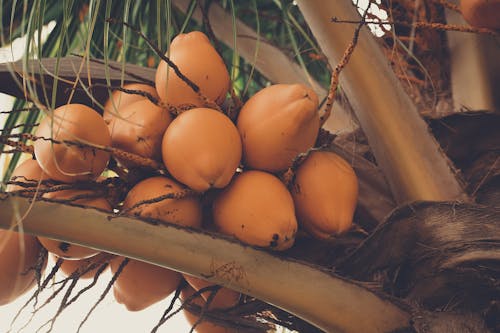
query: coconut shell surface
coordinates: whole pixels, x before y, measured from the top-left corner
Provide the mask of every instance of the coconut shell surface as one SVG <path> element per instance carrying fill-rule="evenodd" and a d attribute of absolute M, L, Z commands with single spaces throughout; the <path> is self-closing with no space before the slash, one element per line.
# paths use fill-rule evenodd
<path fill-rule="evenodd" d="M 78 143 L 94 145 L 101 148 L 111 146 L 111 140 L 109 131 L 102 117 L 94 110 L 82 104 L 67 104 L 54 110 L 50 116 L 46 116 L 41 122 L 36 131 L 36 136 L 44 139 L 35 140 L 34 147 L 34 152 L 37 160 L 43 170 L 53 179 L 68 183 L 96 179 L 106 167 L 111 153 L 92 147 L 79 145 Z M 74 144 L 61 143 L 66 140 Z"/>
<path fill-rule="evenodd" d="M 239 174 L 228 187 L 223 190 L 215 200 L 213 206 L 213 214 L 214 222 L 219 231 L 225 234 L 233 236 L 245 243 L 275 250 L 286 250 L 293 245 L 297 229 L 297 223 L 292 196 L 282 182 L 274 175 L 261 171 L 250 170 Z"/>

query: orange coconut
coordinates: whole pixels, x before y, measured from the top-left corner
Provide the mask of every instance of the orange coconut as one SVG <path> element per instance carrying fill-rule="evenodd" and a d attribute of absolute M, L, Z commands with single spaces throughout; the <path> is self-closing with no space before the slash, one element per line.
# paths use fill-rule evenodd
<path fill-rule="evenodd" d="M 202 215 L 202 210 L 200 200 L 196 197 L 190 196 L 178 199 L 167 199 L 152 203 L 145 204 L 134 207 L 139 202 L 177 193 L 183 193 L 187 188 L 168 177 L 160 176 L 145 179 L 134 186 L 129 192 L 124 202 L 123 207 L 128 213 L 148 218 L 157 219 L 184 226 L 195 227 L 201 227 Z"/>
<path fill-rule="evenodd" d="M 36 284 L 36 277 L 34 268 L 43 249 L 37 240 L 36 237 L 12 231 L 0 229 L 0 305 L 8 304 L 16 299 Z M 11 180 L 18 182 L 28 183 L 36 186 L 36 182 L 46 179 L 46 176 L 35 160 L 28 159 L 17 166 L 12 175 Z M 9 184 L 6 190 L 10 192 L 24 189 L 26 188 L 20 185 Z"/>
<path fill-rule="evenodd" d="M 240 136 L 235 126 L 227 116 L 215 110 L 207 108 L 196 108 L 184 112 L 174 119 L 166 131 L 162 141 L 163 162 L 172 176 L 176 179 L 194 190 L 202 192 L 212 188 L 221 188 L 226 186 L 230 181 L 240 163 L 242 149 Z"/>
<path fill-rule="evenodd" d="M 18 183 L 22 183 L 25 185 L 17 184 L 9 184 L 6 189 L 9 192 L 13 191 L 26 190 L 35 190 L 37 186 L 41 186 L 38 188 L 43 188 L 45 186 L 39 182 L 48 179 L 48 175 L 42 170 L 37 161 L 30 158 L 24 161 L 17 166 L 13 172 L 11 176 L 11 180 Z"/>
<path fill-rule="evenodd" d="M 34 152 L 37 160 L 43 170 L 53 179 L 66 182 L 95 179 L 100 175 L 107 165 L 110 156 L 108 152 L 90 147 L 83 147 L 58 143 L 41 139 L 34 142 Z M 44 118 L 36 130 L 36 137 L 51 138 L 58 141 L 67 141 L 86 143 L 102 147 L 111 145 L 111 138 L 106 124 L 103 119 L 96 111 L 82 104 L 67 104 L 54 110 L 52 115 Z"/>
<path fill-rule="evenodd" d="M 223 60 L 212 45 L 207 37 L 204 33 L 198 31 L 194 31 L 189 33 L 177 35 L 171 42 L 169 51 L 165 54 L 179 69 L 181 73 L 195 84 L 203 95 L 211 101 L 221 104 L 224 100 L 229 88 L 230 80 L 229 73 Z M 176 74 L 173 68 L 168 65 L 165 61 L 161 61 L 157 69 L 155 81 L 158 94 L 162 100 L 174 106 L 179 106 L 189 104 L 200 107 L 205 104 L 202 98 L 185 82 Z"/>
<path fill-rule="evenodd" d="M 172 116 L 168 111 L 157 106 L 147 99 L 142 99 L 123 106 L 114 114 L 108 115 L 106 122 L 107 122 L 112 142 L 112 146 L 128 152 L 136 154 L 146 158 L 151 158 L 157 160 L 161 160 L 161 142 L 166 129 L 172 120 Z"/>
<path fill-rule="evenodd" d="M 246 102 L 240 112 L 237 121 L 237 126 L 242 138 L 244 165 L 251 168 L 272 172 L 284 170 L 290 167 L 295 157 L 299 154 L 305 152 L 313 146 L 316 140 L 319 130 L 318 98 L 314 91 L 302 84 L 277 84 L 265 88 L 259 91 Z"/>
<path fill-rule="evenodd" d="M 271 174 L 261 171 L 252 170 L 246 171 L 235 177 L 229 186 L 222 191 L 216 198 L 213 205 L 213 212 L 214 222 L 219 231 L 225 234 L 231 235 L 248 244 L 279 250 L 285 250 L 293 245 L 297 228 L 297 221 L 295 215 L 293 201 L 291 195 L 283 183 L 276 177 Z"/>
<path fill-rule="evenodd" d="M 460 5 L 461 11 L 464 18 L 471 26 L 482 28 L 495 29 L 500 29 L 500 0 L 461 0 Z"/>
<path fill-rule="evenodd" d="M 350 164 L 333 152 L 323 151 L 313 151 L 298 168 L 291 192 L 293 197 L 297 216 L 300 225 L 314 236 L 319 238 L 324 239 L 343 233 L 351 228 L 353 216 L 357 204 L 358 188 L 358 183 L 356 175 Z"/>
<path fill-rule="evenodd" d="M 35 267 L 41 254 L 42 248 L 34 236 L 24 235 L 17 232 L 6 230 L 0 230 L 0 305 L 4 305 L 13 301 L 26 292 L 36 284 L 36 276 Z"/>
<path fill-rule="evenodd" d="M 115 299 L 118 303 L 123 304 L 130 311 L 140 311 L 162 300 L 171 294 L 177 288 L 183 276 L 177 272 L 157 266 L 136 260 L 130 259 L 123 269 L 113 285 L 113 291 Z M 110 261 L 110 268 L 113 275 L 117 272 L 118 268 L 125 258 L 121 256 L 119 256 Z"/>

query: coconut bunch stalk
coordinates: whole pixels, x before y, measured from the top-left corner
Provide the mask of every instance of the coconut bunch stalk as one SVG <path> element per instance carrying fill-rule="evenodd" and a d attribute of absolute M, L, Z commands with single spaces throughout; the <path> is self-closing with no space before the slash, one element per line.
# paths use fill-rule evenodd
<path fill-rule="evenodd" d="M 359 284 L 306 264 L 280 258 L 263 251 L 220 236 L 173 225 L 157 226 L 127 217 L 115 217 L 109 218 L 108 214 L 96 210 L 38 201 L 32 208 L 29 199 L 6 195 L 0 202 L 2 217 L 0 227 L 5 229 L 22 227 L 25 233 L 48 237 L 73 243 L 169 268 L 213 282 L 255 297 L 285 310 L 328 332 L 357 332 L 362 331 L 385 332 L 407 327 L 409 323 L 409 308 L 394 303 Z M 67 215 L 73 217 L 72 223 L 65 223 Z M 18 218 L 29 211 L 25 218 Z"/>

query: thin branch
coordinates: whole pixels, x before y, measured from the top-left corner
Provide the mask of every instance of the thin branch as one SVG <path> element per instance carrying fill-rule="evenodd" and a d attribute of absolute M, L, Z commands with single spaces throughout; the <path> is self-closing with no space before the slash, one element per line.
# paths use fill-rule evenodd
<path fill-rule="evenodd" d="M 490 29 L 484 28 L 480 28 L 464 25 L 447 24 L 435 22 L 424 22 L 420 21 L 412 23 L 403 21 L 369 20 L 343 20 L 336 17 L 331 17 L 331 23 L 363 24 L 390 25 L 399 25 L 411 27 L 413 26 L 418 29 L 428 29 L 442 31 L 454 31 L 467 33 L 471 33 L 484 34 L 494 36 L 499 36 L 500 32 Z"/>
<path fill-rule="evenodd" d="M 88 148 L 108 152 L 122 160 L 127 161 L 139 166 L 146 167 L 156 170 L 165 170 L 165 167 L 160 163 L 152 159 L 148 158 L 113 147 L 104 147 L 82 142 L 69 140 L 55 140 L 57 139 L 38 136 L 28 133 L 23 133 L 19 134 L 11 134 L 4 136 L 0 136 L 0 141 L 3 141 L 7 145 L 16 147 L 26 152 L 33 153 L 33 147 L 20 142 L 18 142 L 7 139 L 6 137 L 26 139 L 34 141 L 39 140 L 48 141 L 57 144 L 64 144 L 68 146 L 75 146 L 79 148 Z"/>
<path fill-rule="evenodd" d="M 450 2 L 446 0 L 432 0 L 432 2 L 436 3 L 443 6 L 445 8 L 452 10 L 456 12 L 461 13 L 461 11 L 460 6 L 454 3 Z"/>
<path fill-rule="evenodd" d="M 139 207 L 145 205 L 156 203 L 158 203 L 162 201 L 171 199 L 172 200 L 179 200 L 187 197 L 194 196 L 199 196 L 201 193 L 194 191 L 190 189 L 184 189 L 186 190 L 181 190 L 177 192 L 170 193 L 149 199 L 142 200 L 127 208 L 124 208 L 119 214 L 126 214 Z"/>
<path fill-rule="evenodd" d="M 117 270 L 106 287 L 105 289 L 96 302 L 91 308 L 82 321 L 81 321 L 77 330 L 77 333 L 80 332 L 81 329 L 92 313 L 97 307 L 104 299 L 107 295 L 113 286 L 115 282 L 123 270 L 129 262 L 131 260 L 128 258 L 124 258 L 120 264 Z"/>
<path fill-rule="evenodd" d="M 360 31 L 363 26 L 365 21 L 365 17 L 368 11 L 367 9 L 364 14 L 362 19 L 356 28 L 354 32 L 352 41 L 350 42 L 341 59 L 332 72 L 330 86 L 326 101 L 325 109 L 323 113 L 320 118 L 320 127 L 322 127 L 331 115 L 331 111 L 334 103 L 339 82 L 339 77 L 341 72 L 345 67 L 348 63 L 358 41 Z"/>
<path fill-rule="evenodd" d="M 164 312 L 161 317 L 159 321 L 153 328 L 150 333 L 156 333 L 159 328 L 167 321 L 166 317 L 167 318 L 169 314 L 172 310 L 174 306 L 176 301 L 180 298 L 181 291 L 187 286 L 187 282 L 183 279 L 177 288 L 171 301 L 169 305 Z"/>

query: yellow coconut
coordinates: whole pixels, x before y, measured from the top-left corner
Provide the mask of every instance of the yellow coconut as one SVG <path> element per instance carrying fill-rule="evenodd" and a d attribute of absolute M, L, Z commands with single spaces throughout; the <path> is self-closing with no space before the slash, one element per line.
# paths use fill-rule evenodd
<path fill-rule="evenodd" d="M 15 300 L 36 284 L 36 276 L 34 268 L 43 249 L 36 237 L 12 231 L 0 229 L 0 305 L 5 305 Z M 35 190 L 36 182 L 46 179 L 46 176 L 35 160 L 28 159 L 17 166 L 12 175 L 11 180 L 32 185 Z M 8 192 L 25 189 L 24 186 L 11 184 L 6 187 Z"/>

